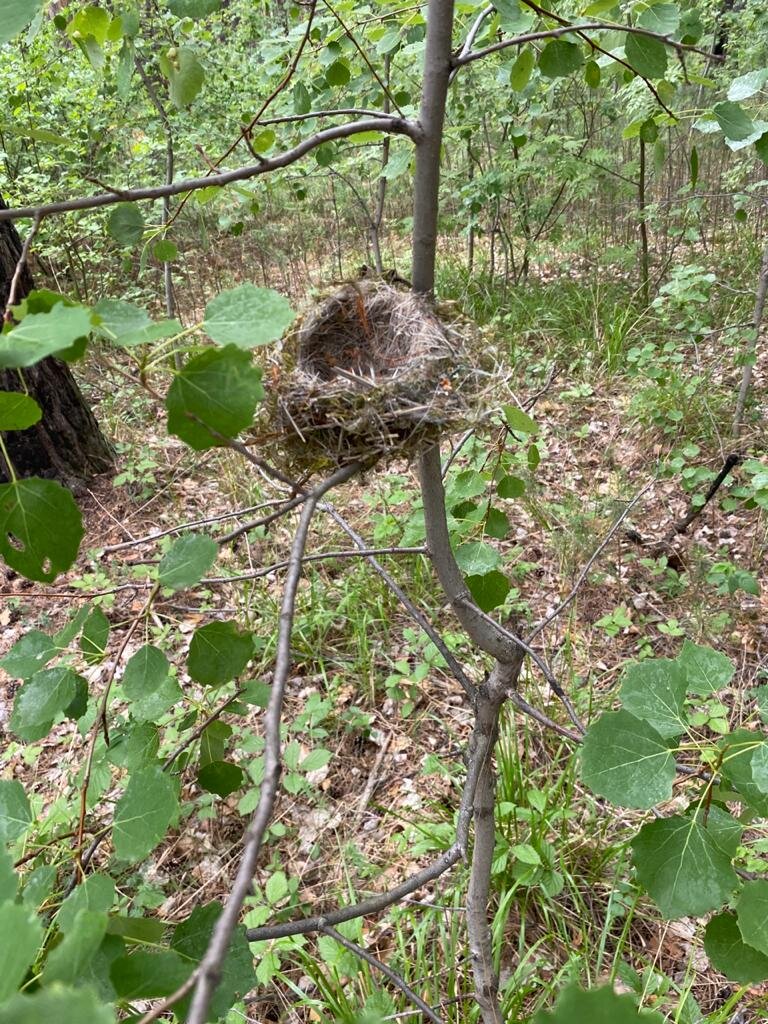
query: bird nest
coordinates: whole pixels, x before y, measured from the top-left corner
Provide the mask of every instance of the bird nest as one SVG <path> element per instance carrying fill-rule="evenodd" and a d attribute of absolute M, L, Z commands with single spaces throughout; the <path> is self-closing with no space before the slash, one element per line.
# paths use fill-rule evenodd
<path fill-rule="evenodd" d="M 361 460 L 367 467 L 384 458 L 413 457 L 445 429 L 458 429 L 470 419 L 477 386 L 468 356 L 474 325 L 454 319 L 448 323 L 426 297 L 381 281 L 364 279 L 346 284 L 316 304 L 284 341 L 273 369 L 268 412 L 270 435 L 292 470 L 308 474 Z"/>

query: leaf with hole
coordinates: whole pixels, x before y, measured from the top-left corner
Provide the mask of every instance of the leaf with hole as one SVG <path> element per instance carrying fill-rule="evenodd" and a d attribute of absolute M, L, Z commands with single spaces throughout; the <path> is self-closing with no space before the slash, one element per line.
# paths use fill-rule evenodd
<path fill-rule="evenodd" d="M 176 540 L 161 560 L 158 569 L 158 581 L 165 587 L 175 591 L 193 586 L 199 582 L 215 561 L 218 551 L 218 546 L 212 538 L 201 534 L 189 533 Z"/>
<path fill-rule="evenodd" d="M 16 694 L 12 713 L 9 724 L 12 731 L 23 740 L 30 742 L 40 739 L 47 735 L 58 715 L 65 713 L 77 696 L 80 689 L 79 682 L 82 678 L 70 668 L 59 666 L 39 671 L 26 682 Z"/>
<path fill-rule="evenodd" d="M 670 798 L 676 772 L 673 754 L 662 736 L 648 723 L 637 718 L 626 710 L 604 713 L 586 732 L 581 752 L 581 774 L 585 783 L 592 791 L 617 805 L 645 809 Z"/>
<path fill-rule="evenodd" d="M 295 314 L 286 298 L 276 291 L 249 283 L 245 283 L 235 288 L 222 292 L 206 305 L 203 328 L 211 339 L 221 345 L 234 345 L 244 349 L 265 345 L 278 339 L 295 318 Z"/>
<path fill-rule="evenodd" d="M 209 685 L 220 685 L 233 679 L 244 670 L 253 653 L 253 642 L 251 634 L 240 630 L 235 621 L 217 621 L 205 625 L 196 630 L 191 640 L 187 667 L 191 678 L 197 682 Z"/>
<path fill-rule="evenodd" d="M 130 776 L 127 786 L 115 809 L 113 836 L 115 855 L 120 859 L 134 863 L 143 859 L 154 849 L 178 814 L 179 808 L 175 787 L 170 777 L 157 766 L 151 766 L 135 772 Z"/>
<path fill-rule="evenodd" d="M 0 337 L 0 368 L 23 368 L 31 366 L 48 356 L 70 348 L 75 342 L 89 334 L 92 328 L 90 311 L 79 305 L 68 305 L 58 301 L 49 312 L 27 314 L 22 321 L 8 333 Z"/>
<path fill-rule="evenodd" d="M 222 438 L 233 438 L 252 423 L 257 403 L 264 397 L 260 369 L 253 366 L 250 354 L 231 345 L 221 349 L 209 349 L 191 359 L 176 376 L 167 394 L 168 431 L 196 450 L 202 450 L 222 444 Z"/>
<path fill-rule="evenodd" d="M 16 392 L 0 391 L 0 431 L 24 430 L 38 422 L 42 416 L 42 411 L 38 403 L 26 394 Z"/>
<path fill-rule="evenodd" d="M 741 838 L 742 828 L 730 815 L 716 807 L 710 807 L 708 815 L 679 815 L 654 821 L 644 825 L 632 841 L 633 861 L 639 880 L 659 907 L 665 919 L 688 916 L 697 917 L 722 906 L 740 882 L 731 864 Z"/>
<path fill-rule="evenodd" d="M 686 717 L 684 711 L 684 704 L 686 693 L 686 674 L 678 662 L 662 658 L 657 658 L 634 663 L 626 671 L 620 693 L 621 702 L 625 710 L 636 717 L 648 722 L 663 738 L 677 737 L 686 730 Z"/>
<path fill-rule="evenodd" d="M 59 573 L 67 571 L 75 560 L 84 531 L 80 512 L 70 492 L 56 482 L 32 477 L 0 485 L 0 553 L 10 567 L 29 579 L 41 582 L 52 582 Z"/>
<path fill-rule="evenodd" d="M 754 984 L 768 979 L 768 956 L 745 943 L 739 928 L 736 915 L 729 912 L 725 912 L 712 918 L 707 925 L 704 936 L 704 950 L 714 968 L 725 975 L 728 979 L 742 985 Z"/>

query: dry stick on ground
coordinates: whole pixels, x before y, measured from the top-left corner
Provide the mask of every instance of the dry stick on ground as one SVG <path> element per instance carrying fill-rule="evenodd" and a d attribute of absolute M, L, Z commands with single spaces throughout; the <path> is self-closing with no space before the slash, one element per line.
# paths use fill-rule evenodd
<path fill-rule="evenodd" d="M 204 1024 L 212 998 L 220 979 L 223 964 L 245 899 L 251 890 L 253 878 L 264 835 L 270 820 L 278 789 L 281 766 L 281 743 L 280 732 L 284 691 L 291 663 L 291 637 L 297 591 L 301 573 L 302 559 L 313 514 L 319 501 L 329 489 L 348 480 L 362 468 L 358 462 L 340 469 L 316 486 L 308 495 L 304 503 L 291 550 L 291 563 L 285 582 L 279 622 L 278 642 L 270 700 L 264 716 L 265 745 L 264 752 L 264 774 L 257 805 L 243 840 L 243 851 L 237 874 L 223 910 L 216 923 L 205 954 L 202 959 L 186 1024 Z"/>
<path fill-rule="evenodd" d="M 436 1024 L 443 1024 L 442 1020 L 418 995 L 405 981 L 399 974 L 359 945 L 348 939 L 331 926 L 323 923 L 318 930 L 332 938 L 343 947 L 384 975 L 418 1008 L 426 1019 Z"/>

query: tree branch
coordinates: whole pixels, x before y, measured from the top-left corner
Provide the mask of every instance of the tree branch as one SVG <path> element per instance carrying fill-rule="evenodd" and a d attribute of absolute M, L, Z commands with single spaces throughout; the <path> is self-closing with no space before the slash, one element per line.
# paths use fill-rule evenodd
<path fill-rule="evenodd" d="M 181 180 L 169 185 L 125 189 L 37 206 L 0 209 L 0 221 L 41 217 L 59 213 L 94 209 L 122 202 L 153 200 L 215 186 L 222 186 L 256 177 L 290 165 L 324 143 L 374 130 L 407 136 L 415 142 L 421 137 L 419 126 L 413 122 L 394 117 L 367 119 L 327 128 L 302 141 L 291 149 L 256 164 L 242 167 L 215 175 Z"/>
<path fill-rule="evenodd" d="M 237 874 L 224 908 L 216 923 L 205 954 L 202 959 L 186 1024 L 205 1024 L 211 1000 L 220 981 L 222 968 L 245 899 L 250 892 L 258 858 L 277 795 L 281 766 L 281 742 L 280 731 L 284 693 L 291 662 L 291 638 L 296 598 L 309 527 L 318 502 L 327 491 L 355 475 L 361 467 L 358 462 L 341 468 L 319 484 L 307 495 L 293 542 L 289 570 L 286 578 L 280 615 L 275 667 L 269 703 L 264 716 L 265 747 L 264 752 L 264 775 L 260 790 L 259 800 L 243 840 L 243 851 Z"/>

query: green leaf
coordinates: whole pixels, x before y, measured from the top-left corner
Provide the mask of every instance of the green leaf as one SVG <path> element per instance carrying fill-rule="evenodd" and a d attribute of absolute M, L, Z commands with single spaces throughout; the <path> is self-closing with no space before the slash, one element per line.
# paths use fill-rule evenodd
<path fill-rule="evenodd" d="M 28 314 L 14 329 L 0 339 L 0 368 L 22 368 L 31 366 L 48 356 L 69 348 L 77 340 L 88 335 L 91 330 L 91 313 L 82 306 L 69 306 L 59 301 L 49 312 Z"/>
<path fill-rule="evenodd" d="M 505 513 L 494 507 L 490 507 L 487 511 L 484 526 L 484 531 L 486 535 L 496 539 L 504 539 L 510 531 L 510 524 L 508 518 Z"/>
<path fill-rule="evenodd" d="M 200 581 L 215 561 L 218 551 L 218 545 L 213 539 L 205 535 L 190 533 L 183 536 L 175 542 L 160 562 L 158 570 L 158 580 L 162 585 L 175 591 L 193 586 Z"/>
<path fill-rule="evenodd" d="M 447 489 L 447 506 L 452 507 L 461 501 L 484 494 L 486 487 L 486 482 L 483 476 L 475 470 L 464 470 L 451 479 Z"/>
<path fill-rule="evenodd" d="M 38 422 L 42 416 L 42 410 L 37 402 L 29 396 L 22 393 L 14 392 L 0 391 L 0 431 L 24 430 Z"/>
<path fill-rule="evenodd" d="M 525 88 L 529 81 L 535 65 L 535 55 L 533 49 L 528 46 L 524 46 L 520 51 L 510 70 L 509 77 L 510 86 L 516 91 L 520 92 Z"/>
<path fill-rule="evenodd" d="M 0 44 L 8 42 L 28 26 L 37 13 L 41 6 L 41 0 L 0 0 Z"/>
<path fill-rule="evenodd" d="M 657 3 L 644 9 L 637 20 L 637 25 L 660 35 L 671 35 L 677 31 L 680 23 L 680 10 L 676 4 L 668 3 Z"/>
<path fill-rule="evenodd" d="M 230 345 L 223 349 L 209 349 L 191 359 L 176 376 L 166 398 L 166 406 L 168 413 L 168 431 L 181 439 L 195 450 L 203 450 L 223 443 L 210 430 L 214 431 L 226 438 L 232 438 L 251 424 L 257 403 L 264 397 L 260 370 L 254 367 L 249 353 Z"/>
<path fill-rule="evenodd" d="M 98 664 L 103 660 L 106 654 L 111 624 L 100 608 L 94 608 L 84 623 L 79 645 L 86 662 L 90 665 Z"/>
<path fill-rule="evenodd" d="M 157 918 L 153 918 L 118 915 L 112 915 L 109 919 L 107 930 L 108 934 L 123 937 L 137 942 L 155 945 L 160 943 L 165 932 L 166 928 L 165 922 Z"/>
<path fill-rule="evenodd" d="M 626 38 L 625 49 L 626 60 L 638 74 L 647 79 L 656 79 L 663 78 L 667 69 L 667 46 L 659 40 L 649 37 L 632 33 L 628 33 Z"/>
<path fill-rule="evenodd" d="M 633 861 L 640 881 L 659 907 L 664 917 L 668 919 L 686 916 L 698 917 L 722 906 L 740 882 L 731 864 L 740 839 L 742 829 L 728 814 L 712 806 L 705 827 L 702 814 L 695 816 L 675 816 L 646 824 L 632 841 Z"/>
<path fill-rule="evenodd" d="M 161 239 L 154 244 L 153 249 L 153 255 L 155 259 L 161 262 L 170 262 L 175 261 L 178 257 L 178 246 L 173 242 L 166 239 Z"/>
<path fill-rule="evenodd" d="M 36 868 L 25 878 L 22 893 L 22 901 L 29 909 L 36 910 L 52 893 L 57 874 L 56 865 L 44 864 Z"/>
<path fill-rule="evenodd" d="M 72 989 L 58 985 L 49 988 L 41 989 L 30 995 L 19 994 L 0 1007 L 0 1024 L 75 1024 L 115 1024 L 114 1009 L 104 1005 L 94 991 L 89 988 Z"/>
<path fill-rule="evenodd" d="M 183 958 L 171 950 L 153 951 L 139 950 L 130 954 L 118 957 L 113 962 L 110 969 L 110 978 L 117 994 L 121 999 L 129 1001 L 166 997 L 176 991 L 188 978 L 195 966 L 193 962 Z"/>
<path fill-rule="evenodd" d="M 9 903 L 5 903 L 0 908 L 0 1003 L 7 999 L 16 991 L 36 957 L 44 932 L 42 924 L 34 913 L 26 906 Z"/>
<path fill-rule="evenodd" d="M 676 660 L 685 673 L 686 687 L 688 691 L 702 696 L 706 696 L 727 686 L 733 677 L 735 668 L 731 660 L 723 654 L 709 647 L 698 645 L 686 640 L 681 651 Z"/>
<path fill-rule="evenodd" d="M 594 90 L 599 88 L 601 80 L 601 70 L 596 61 L 591 60 L 586 63 L 584 76 L 585 78 L 585 82 L 589 88 Z"/>
<path fill-rule="evenodd" d="M 136 772 L 130 776 L 127 786 L 115 809 L 113 836 L 115 854 L 119 859 L 134 862 L 140 861 L 150 853 L 161 840 L 178 813 L 178 801 L 172 779 L 158 767 L 152 766 Z"/>
<path fill-rule="evenodd" d="M 350 69 L 344 60 L 336 60 L 325 70 L 325 78 L 330 87 L 344 86 L 349 83 L 351 76 Z"/>
<path fill-rule="evenodd" d="M 539 56 L 538 62 L 540 71 L 545 77 L 554 78 L 567 76 L 582 66 L 584 59 L 581 48 L 576 44 L 563 39 L 555 39 L 545 45 Z"/>
<path fill-rule="evenodd" d="M 199 762 L 203 766 L 214 761 L 223 760 L 227 744 L 232 734 L 232 727 L 218 720 L 209 724 L 201 735 Z"/>
<path fill-rule="evenodd" d="M 524 33 L 533 23 L 534 19 L 530 12 L 523 10 L 518 0 L 501 0 L 494 4 L 499 16 L 500 21 L 505 30 L 515 35 Z"/>
<path fill-rule="evenodd" d="M 116 346 L 128 348 L 141 344 L 148 343 L 178 334 L 183 330 L 182 325 L 175 319 L 156 322 L 151 319 L 146 311 L 124 300 L 103 299 L 93 309 L 101 321 L 94 331 Z"/>
<path fill-rule="evenodd" d="M 109 762 L 130 771 L 135 771 L 154 764 L 159 747 L 159 737 L 157 727 L 151 722 L 143 722 L 138 725 L 132 724 L 112 733 L 111 742 L 106 755 Z"/>
<path fill-rule="evenodd" d="M 561 992 L 552 1011 L 539 1011 L 533 1019 L 533 1024 L 663 1024 L 664 1018 L 658 1013 L 650 1011 L 638 1011 L 637 1004 L 634 996 L 627 994 L 619 995 L 610 987 L 595 988 L 585 991 L 573 986 Z"/>
<path fill-rule="evenodd" d="M 251 680 L 245 686 L 238 699 L 245 703 L 264 708 L 268 706 L 271 693 L 271 688 L 269 684 L 256 680 Z"/>
<path fill-rule="evenodd" d="M 707 925 L 704 937 L 704 949 L 713 967 L 731 980 L 743 985 L 760 982 L 768 978 L 768 957 L 743 941 L 736 915 L 726 912 L 712 918 Z"/>
<path fill-rule="evenodd" d="M 767 68 L 751 71 L 744 75 L 735 78 L 730 84 L 727 95 L 727 100 L 734 102 L 745 100 L 760 92 L 768 79 L 768 69 Z"/>
<path fill-rule="evenodd" d="M 221 293 L 206 306 L 204 328 L 211 339 L 222 345 L 232 344 L 244 349 L 248 349 L 267 344 L 279 338 L 283 332 L 292 322 L 295 316 L 287 299 L 274 290 L 258 287 L 249 282 Z"/>
<path fill-rule="evenodd" d="M 38 630 L 31 630 L 22 636 L 0 662 L 0 667 L 9 675 L 14 678 L 27 679 L 43 668 L 54 657 L 59 653 L 59 649 L 50 636 Z"/>
<path fill-rule="evenodd" d="M 458 546 L 455 553 L 457 563 L 462 572 L 468 575 L 483 575 L 497 568 L 501 561 L 501 557 L 496 548 L 482 541 L 471 541 Z"/>
<path fill-rule="evenodd" d="M 200 19 L 206 17 L 220 9 L 221 4 L 221 0 L 168 0 L 168 6 L 171 12 L 178 18 L 190 18 L 194 20 Z"/>
<path fill-rule="evenodd" d="M 676 772 L 673 754 L 657 731 L 649 724 L 623 710 L 603 714 L 586 732 L 581 751 L 581 774 L 585 783 L 592 791 L 619 806 L 649 808 L 670 798 Z"/>
<path fill-rule="evenodd" d="M 32 819 L 31 811 L 28 799 L 21 783 L 17 780 L 0 779 L 0 842 L 11 842 L 23 834 L 27 830 Z"/>
<path fill-rule="evenodd" d="M 293 104 L 295 113 L 302 115 L 310 112 L 311 108 L 311 98 L 306 86 L 300 82 L 294 86 L 292 95 L 293 97 Z"/>
<path fill-rule="evenodd" d="M 72 670 L 66 667 L 59 666 L 49 669 L 43 669 L 30 678 L 16 694 L 13 711 L 9 724 L 12 731 L 23 740 L 30 742 L 40 739 L 47 735 L 58 715 L 65 712 L 78 695 L 80 676 Z"/>
<path fill-rule="evenodd" d="M 13 862 L 6 850 L 0 848 L 0 906 L 8 901 L 14 902 L 17 894 L 19 880 L 13 866 Z"/>
<path fill-rule="evenodd" d="M 136 720 L 154 722 L 170 707 L 182 698 L 182 693 L 176 681 L 170 674 L 170 664 L 162 651 L 150 645 L 145 645 L 131 657 L 126 666 L 122 681 L 123 691 L 127 699 L 132 702 L 131 713 Z"/>
<path fill-rule="evenodd" d="M 114 901 L 115 891 L 115 883 L 109 876 L 99 873 L 95 873 L 86 877 L 62 903 L 56 917 L 56 923 L 63 933 L 67 933 L 73 926 L 78 915 L 82 911 L 106 912 L 110 910 Z"/>
<path fill-rule="evenodd" d="M 107 923 L 107 913 L 100 911 L 82 909 L 78 912 L 63 940 L 49 955 L 41 980 L 46 985 L 56 982 L 68 984 L 77 984 L 87 967 L 93 959 L 106 933 Z"/>
<path fill-rule="evenodd" d="M 58 574 L 69 569 L 75 560 L 84 531 L 80 512 L 70 492 L 55 481 L 30 478 L 0 485 L 0 552 L 9 566 L 27 578 L 41 582 L 52 582 Z"/>
<path fill-rule="evenodd" d="M 497 570 L 482 574 L 475 574 L 467 576 L 465 581 L 475 602 L 486 613 L 503 604 L 511 588 L 509 581 L 503 573 Z"/>
<path fill-rule="evenodd" d="M 667 659 L 657 658 L 632 664 L 626 671 L 620 697 L 624 709 L 634 716 L 647 722 L 664 738 L 677 737 L 686 730 L 684 707 L 686 691 L 686 674 L 678 662 Z"/>
<path fill-rule="evenodd" d="M 723 751 L 722 772 L 724 778 L 748 803 L 761 817 L 768 817 L 768 795 L 764 792 L 762 771 L 764 739 L 762 735 L 745 729 L 736 729 L 718 742 L 718 747 Z M 757 779 L 754 773 L 754 760 L 757 756 Z"/>
<path fill-rule="evenodd" d="M 243 786 L 244 774 L 239 766 L 230 762 L 218 760 L 209 762 L 199 770 L 197 777 L 198 785 L 204 790 L 215 794 L 221 797 L 225 797 Z"/>
<path fill-rule="evenodd" d="M 127 247 L 140 244 L 143 238 L 145 226 L 144 218 L 139 207 L 136 203 L 122 203 L 114 207 L 107 220 L 107 230 L 109 235 L 120 244 Z"/>
<path fill-rule="evenodd" d="M 768 880 L 759 879 L 746 882 L 740 894 L 735 907 L 738 919 L 738 926 L 742 938 L 745 943 L 762 954 L 764 958 L 768 957 Z"/>
<path fill-rule="evenodd" d="M 512 405 L 504 405 L 503 410 L 505 419 L 510 430 L 527 434 L 533 434 L 538 433 L 538 428 L 534 421 L 524 412 L 516 406 Z"/>
<path fill-rule="evenodd" d="M 179 110 L 186 108 L 194 101 L 203 86 L 205 75 L 204 70 L 192 49 L 183 46 L 178 48 L 172 47 L 161 56 L 159 62 L 162 72 L 169 81 L 169 93 L 171 101 Z"/>
<path fill-rule="evenodd" d="M 714 105 L 713 110 L 714 117 L 727 139 L 737 141 L 745 139 L 755 132 L 755 126 L 752 120 L 736 102 L 725 101 Z"/>
<path fill-rule="evenodd" d="M 106 42 L 111 20 L 108 12 L 96 5 L 89 5 L 78 11 L 67 26 L 67 34 L 76 39 L 75 33 L 79 33 L 83 37 L 92 36 L 100 46 Z"/>
<path fill-rule="evenodd" d="M 205 625 L 196 630 L 191 641 L 187 667 L 191 678 L 197 682 L 208 685 L 220 685 L 233 679 L 244 670 L 253 653 L 253 641 L 250 633 L 240 630 L 234 621 L 216 621 Z"/>
<path fill-rule="evenodd" d="M 209 1019 L 214 1020 L 224 1016 L 230 1007 L 256 984 L 252 952 L 246 939 L 244 925 L 237 925 L 222 970 L 221 978 L 210 1007 Z M 221 903 L 214 902 L 195 908 L 188 919 L 177 926 L 170 945 L 182 956 L 198 963 L 204 956 L 215 924 L 222 911 Z M 178 1003 L 178 1011 L 184 1020 L 191 996 Z"/>
<path fill-rule="evenodd" d="M 497 486 L 497 492 L 499 496 L 504 499 L 514 499 L 522 496 L 525 492 L 525 485 L 524 481 L 517 477 L 510 475 L 505 475 L 499 482 Z"/>

